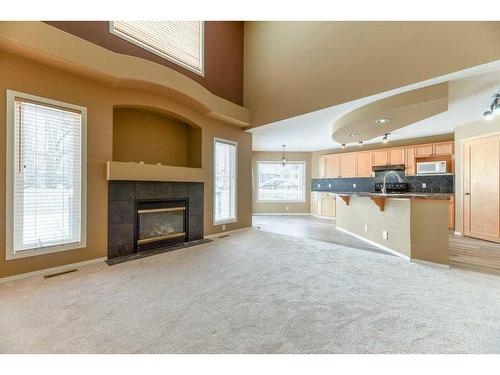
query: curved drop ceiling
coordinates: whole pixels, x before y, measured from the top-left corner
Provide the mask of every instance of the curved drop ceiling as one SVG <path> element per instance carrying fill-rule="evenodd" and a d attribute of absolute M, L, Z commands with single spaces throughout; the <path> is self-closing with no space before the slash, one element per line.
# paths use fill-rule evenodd
<path fill-rule="evenodd" d="M 368 104 L 349 112 L 337 120 L 332 127 L 332 139 L 338 143 L 345 144 L 370 140 L 386 133 L 390 133 L 396 130 L 438 114 L 447 111 L 448 107 L 448 82 L 430 86 L 410 91 L 382 99 Z M 380 119 L 385 119 L 389 121 L 382 123 L 376 123 Z"/>

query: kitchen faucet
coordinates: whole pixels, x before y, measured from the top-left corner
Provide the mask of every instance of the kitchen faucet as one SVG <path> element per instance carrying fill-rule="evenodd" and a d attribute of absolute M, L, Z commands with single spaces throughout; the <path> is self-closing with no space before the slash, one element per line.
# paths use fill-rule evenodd
<path fill-rule="evenodd" d="M 403 181 L 399 175 L 394 171 L 390 171 L 386 173 L 383 178 L 383 182 L 382 191 L 381 189 L 382 194 L 386 194 L 386 179 L 389 175 L 393 175 L 397 177 L 398 181 L 398 182 L 402 183 Z"/>

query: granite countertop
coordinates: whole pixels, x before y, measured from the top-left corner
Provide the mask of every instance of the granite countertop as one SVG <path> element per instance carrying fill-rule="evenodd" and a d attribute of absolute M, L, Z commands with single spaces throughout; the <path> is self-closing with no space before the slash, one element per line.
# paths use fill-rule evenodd
<path fill-rule="evenodd" d="M 416 193 L 412 192 L 402 193 L 392 193 L 386 194 L 370 192 L 338 192 L 330 191 L 329 193 L 340 196 L 349 196 L 356 195 L 362 197 L 375 197 L 386 198 L 409 199 L 418 199 L 441 200 L 450 200 L 454 193 Z"/>

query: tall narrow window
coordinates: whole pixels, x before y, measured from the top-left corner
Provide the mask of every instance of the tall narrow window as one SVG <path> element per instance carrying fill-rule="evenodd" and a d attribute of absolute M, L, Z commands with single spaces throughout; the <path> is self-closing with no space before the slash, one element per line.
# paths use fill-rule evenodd
<path fill-rule="evenodd" d="M 110 23 L 110 32 L 115 35 L 151 52 L 175 63 L 200 75 L 204 75 L 204 47 L 203 38 L 204 40 L 203 21 L 114 21 Z"/>
<path fill-rule="evenodd" d="M 8 90 L 7 95 L 8 110 L 7 119 L 7 259 L 29 256 L 77 248 L 85 246 L 85 164 L 84 160 L 85 146 L 85 108 Z"/>
<path fill-rule="evenodd" d="M 216 138 L 214 140 L 214 225 L 223 224 L 237 221 L 236 214 L 236 200 L 237 150 L 237 143 Z"/>

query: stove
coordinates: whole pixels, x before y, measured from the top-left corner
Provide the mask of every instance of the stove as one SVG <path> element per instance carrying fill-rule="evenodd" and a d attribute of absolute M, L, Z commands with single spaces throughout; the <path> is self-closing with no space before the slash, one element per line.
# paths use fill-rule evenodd
<path fill-rule="evenodd" d="M 408 184 L 404 182 L 399 182 L 395 183 L 386 183 L 386 193 L 389 194 L 395 194 L 408 192 Z M 375 183 L 375 184 L 374 188 L 376 193 L 381 193 L 383 185 L 383 183 Z"/>

